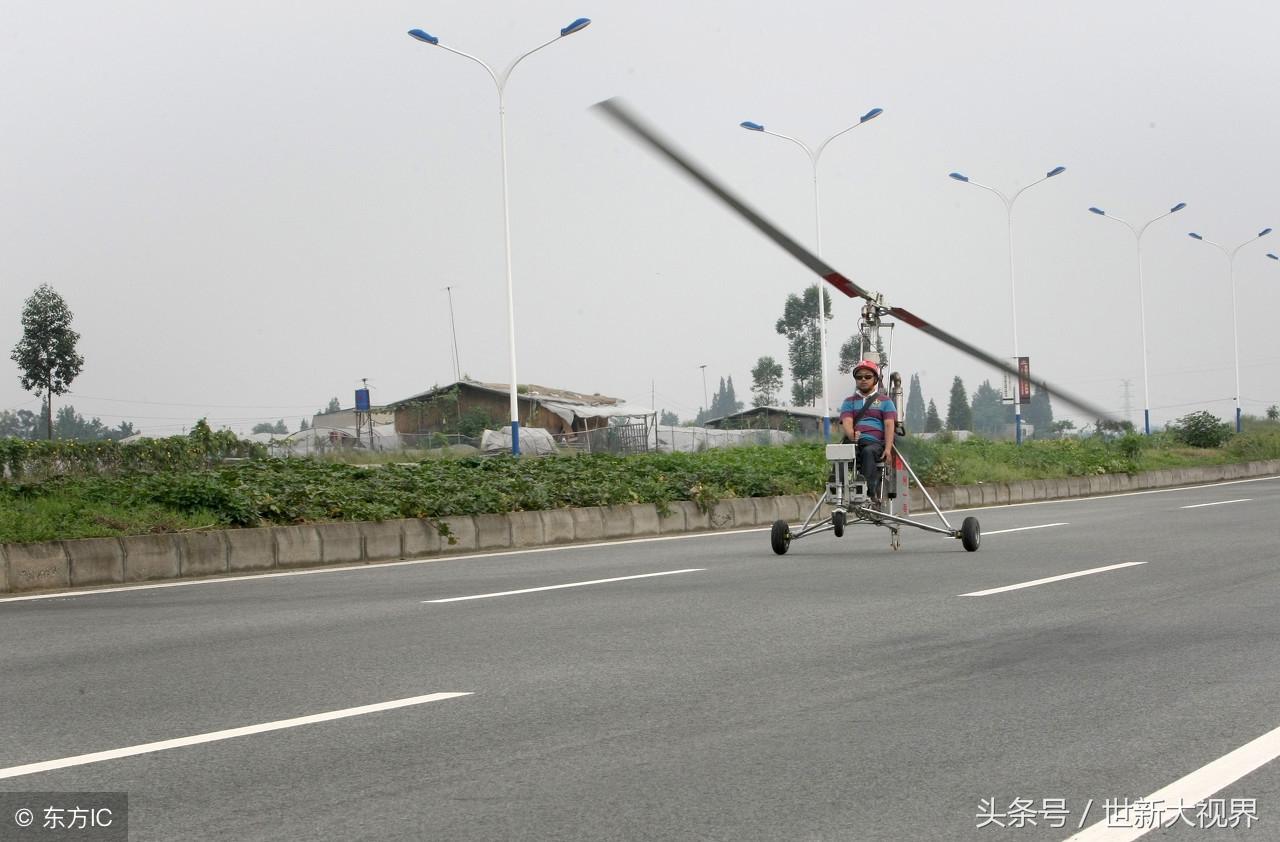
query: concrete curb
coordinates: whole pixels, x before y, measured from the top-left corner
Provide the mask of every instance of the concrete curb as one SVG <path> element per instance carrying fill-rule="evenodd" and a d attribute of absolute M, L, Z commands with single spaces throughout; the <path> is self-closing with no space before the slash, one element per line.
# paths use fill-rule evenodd
<path fill-rule="evenodd" d="M 817 501 L 817 494 L 784 497 L 724 499 L 710 512 L 691 502 L 671 503 L 666 518 L 651 504 L 443 518 L 455 543 L 449 545 L 430 521 L 421 519 L 360 523 L 331 523 L 160 535 L 81 539 L 42 543 L 0 544 L 0 595 L 313 567 L 361 564 L 467 553 L 767 526 L 779 519 L 794 523 L 807 516 Z M 1259 477 L 1280 476 L 1280 460 L 1115 475 L 930 488 L 929 495 L 944 510 L 1101 495 Z M 910 511 L 919 513 L 927 509 L 920 488 L 911 489 Z"/>

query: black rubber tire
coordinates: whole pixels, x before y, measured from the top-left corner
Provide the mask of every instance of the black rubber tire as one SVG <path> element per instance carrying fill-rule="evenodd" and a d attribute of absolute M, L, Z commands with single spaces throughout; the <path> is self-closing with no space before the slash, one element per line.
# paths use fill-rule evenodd
<path fill-rule="evenodd" d="M 974 552 L 979 548 L 981 537 L 980 527 L 977 519 L 973 517 L 966 517 L 962 523 L 961 536 L 962 545 L 967 552 Z"/>
<path fill-rule="evenodd" d="M 789 526 L 785 520 L 777 520 L 773 525 L 771 531 L 771 545 L 774 552 L 779 555 L 784 555 L 788 551 L 791 538 Z"/>
<path fill-rule="evenodd" d="M 834 535 L 838 538 L 844 536 L 846 521 L 846 513 L 840 510 L 837 510 L 832 512 L 832 522 Z"/>

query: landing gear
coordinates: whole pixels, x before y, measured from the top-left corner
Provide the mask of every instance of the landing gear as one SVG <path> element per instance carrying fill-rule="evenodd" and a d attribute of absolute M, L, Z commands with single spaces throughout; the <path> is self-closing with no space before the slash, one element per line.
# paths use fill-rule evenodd
<path fill-rule="evenodd" d="M 981 537 L 979 522 L 975 517 L 968 517 L 963 520 L 960 536 L 964 549 L 969 552 L 974 552 L 979 548 Z"/>
<path fill-rule="evenodd" d="M 782 519 L 772 525 L 770 539 L 773 551 L 780 556 L 786 554 L 792 541 L 814 534 L 829 531 L 840 539 L 851 527 L 861 525 L 879 526 L 890 530 L 892 550 L 899 550 L 901 528 L 907 526 L 961 541 L 966 552 L 974 552 L 979 548 L 981 533 L 977 519 L 969 516 L 958 529 L 949 521 L 921 483 L 906 459 L 895 449 L 892 465 L 878 462 L 876 476 L 870 481 L 856 471 L 857 450 L 853 443 L 826 444 L 825 456 L 831 464 L 824 491 L 802 523 L 792 526 Z M 915 512 L 909 498 L 912 483 L 919 489 L 925 503 L 941 521 L 941 525 L 932 525 L 911 517 Z M 876 487 L 876 494 L 867 493 L 873 480 Z"/>
<path fill-rule="evenodd" d="M 771 531 L 771 543 L 773 551 L 779 555 L 784 555 L 788 551 L 791 538 L 790 528 L 786 521 L 779 519 L 773 525 Z"/>

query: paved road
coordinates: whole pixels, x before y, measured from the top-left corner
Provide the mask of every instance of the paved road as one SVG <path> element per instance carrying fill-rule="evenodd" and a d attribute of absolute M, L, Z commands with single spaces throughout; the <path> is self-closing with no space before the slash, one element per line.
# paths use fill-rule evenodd
<path fill-rule="evenodd" d="M 1280 726 L 1280 572 L 1276 571 L 1280 479 L 1197 488 L 976 511 L 984 530 L 982 548 L 970 555 L 955 541 L 913 529 L 894 553 L 885 530 L 863 527 L 797 540 L 784 558 L 772 554 L 765 530 L 0 602 L 0 791 L 128 791 L 132 840 L 754 840 L 1063 839 L 1103 818 L 1104 801 L 1148 796 Z M 1155 831 L 1145 838 L 1280 839 L 1280 772 L 1269 762 L 1217 793 L 1235 804 L 1240 828 Z M 983 595 L 971 594 L 1103 567 L 1111 570 Z M 1009 811 L 1023 798 L 1036 826 L 1011 827 Z M 139 746 L 156 749 L 96 760 L 81 755 Z M 339 710 L 351 715 L 322 722 L 291 720 Z M 367 711 L 352 709 L 401 700 L 405 706 Z M 57 760 L 71 765 L 35 771 L 28 765 Z M 270 723 L 262 733 L 222 732 Z"/>

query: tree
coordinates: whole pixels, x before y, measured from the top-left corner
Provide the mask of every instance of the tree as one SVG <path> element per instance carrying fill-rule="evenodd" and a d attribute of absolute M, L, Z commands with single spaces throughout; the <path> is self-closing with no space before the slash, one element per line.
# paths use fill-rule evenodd
<path fill-rule="evenodd" d="M 1004 405 L 1002 392 L 997 389 L 986 379 L 972 396 L 972 411 L 973 431 L 986 438 L 993 439 L 998 438 L 1004 433 L 1008 411 Z"/>
<path fill-rule="evenodd" d="M 904 421 L 908 430 L 923 431 L 925 427 L 925 421 L 926 409 L 918 374 L 911 374 L 909 389 L 904 411 Z"/>
<path fill-rule="evenodd" d="M 25 303 L 22 316 L 23 336 L 14 348 L 10 358 L 24 371 L 20 381 L 25 390 L 34 392 L 37 397 L 45 395 L 48 420 L 48 439 L 53 438 L 52 409 L 52 397 L 68 391 L 71 383 L 80 372 L 84 363 L 84 358 L 75 351 L 80 336 L 69 327 L 73 316 L 62 297 L 46 284 L 42 284 Z"/>
<path fill-rule="evenodd" d="M 91 421 L 87 421 L 69 405 L 59 408 L 53 427 L 57 438 L 69 441 L 85 441 L 102 440 L 110 430 L 103 425 L 100 419 L 94 417 Z"/>
<path fill-rule="evenodd" d="M 341 411 L 341 407 L 338 399 L 336 396 L 331 399 L 323 413 L 324 414 L 335 413 Z"/>
<path fill-rule="evenodd" d="M 255 434 L 275 434 L 286 435 L 290 432 L 282 419 L 275 423 L 267 422 L 262 422 L 257 424 L 253 427 L 251 432 Z"/>
<path fill-rule="evenodd" d="M 947 419 L 947 429 L 954 431 L 959 430 L 973 430 L 973 415 L 962 379 L 957 375 L 953 381 L 950 397 Z"/>
<path fill-rule="evenodd" d="M 677 413 L 664 410 L 660 413 L 659 424 L 663 426 L 677 426 L 680 424 Z"/>
<path fill-rule="evenodd" d="M 308 421 L 304 416 L 300 421 L 299 432 L 309 430 L 310 426 Z"/>
<path fill-rule="evenodd" d="M 1076 425 L 1073 421 L 1066 419 L 1055 421 L 1050 425 L 1050 432 L 1056 436 L 1060 437 L 1064 432 L 1076 429 Z"/>
<path fill-rule="evenodd" d="M 783 367 L 770 356 L 761 356 L 752 371 L 753 382 L 752 386 L 753 398 L 752 405 L 757 407 L 775 405 L 782 387 L 783 377 Z"/>
<path fill-rule="evenodd" d="M 924 424 L 924 432 L 929 433 L 936 433 L 942 431 L 942 423 L 935 402 L 930 398 Z"/>
<path fill-rule="evenodd" d="M 16 412 L 4 411 L 0 413 L 0 437 L 15 437 L 25 439 L 32 439 L 36 437 L 41 417 L 26 409 L 21 409 Z"/>
<path fill-rule="evenodd" d="M 867 358 L 861 351 L 862 339 L 861 334 L 853 334 L 842 346 L 839 353 L 838 371 L 843 374 L 852 374 L 853 370 L 857 363 Z M 882 336 L 877 336 L 876 346 L 872 358 L 877 364 L 886 357 Z"/>
<path fill-rule="evenodd" d="M 87 422 L 70 404 L 58 410 L 53 427 L 55 438 L 71 441 L 91 441 L 118 440 L 137 434 L 131 422 L 123 421 L 114 429 L 105 426 L 99 418 L 95 417 Z"/>
<path fill-rule="evenodd" d="M 1049 394 L 1037 385 L 1033 393 L 1031 401 L 1026 410 L 1024 417 L 1025 422 L 1033 426 L 1033 437 L 1038 438 L 1046 437 L 1051 430 L 1053 422 L 1053 413 Z"/>
<path fill-rule="evenodd" d="M 821 388 L 821 368 L 820 329 L 817 316 L 819 290 L 813 286 L 809 286 L 802 297 L 794 294 L 788 296 L 784 309 L 784 315 L 775 324 L 776 332 L 787 337 L 789 347 L 788 356 L 792 381 L 792 393 L 793 403 L 798 406 L 816 406 Z M 823 311 L 824 319 L 832 319 L 831 301 L 824 288 L 822 292 Z"/>
<path fill-rule="evenodd" d="M 741 411 L 744 403 L 737 401 L 731 376 L 727 379 L 721 378 L 718 393 L 711 399 L 710 417 L 714 418 L 723 417 Z"/>
<path fill-rule="evenodd" d="M 1280 406 L 1276 405 L 1271 405 L 1266 410 L 1266 419 L 1273 421 L 1280 420 Z"/>

